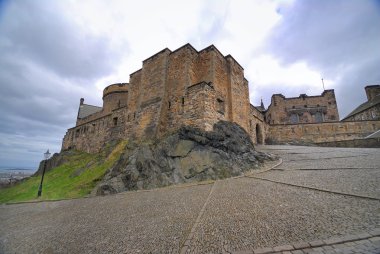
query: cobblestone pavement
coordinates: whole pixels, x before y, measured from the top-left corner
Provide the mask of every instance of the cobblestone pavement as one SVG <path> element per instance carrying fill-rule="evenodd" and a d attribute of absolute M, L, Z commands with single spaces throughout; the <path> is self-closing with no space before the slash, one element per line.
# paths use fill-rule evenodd
<path fill-rule="evenodd" d="M 210 184 L 164 188 L 156 190 L 124 193 L 110 196 L 73 200 L 0 206 L 0 253 L 194 253 L 380 253 L 380 168 L 380 149 L 356 149 L 283 146 L 261 146 L 260 150 L 279 154 L 283 159 L 283 163 L 272 170 L 243 177 L 218 181 Z"/>
<path fill-rule="evenodd" d="M 371 197 L 380 198 L 380 149 L 334 148 L 306 147 L 266 146 L 261 149 L 267 152 L 274 152 L 280 155 L 283 159 L 283 163 L 274 170 L 261 174 L 260 177 L 267 179 L 305 186 L 346 193 Z"/>
<path fill-rule="evenodd" d="M 211 189 L 211 184 L 184 188 L 168 188 L 160 189 L 150 192 L 133 192 L 103 197 L 51 202 L 0 206 L 0 251 L 7 253 L 148 253 L 152 252 L 159 253 L 176 253 L 185 240 L 193 224 Z"/>

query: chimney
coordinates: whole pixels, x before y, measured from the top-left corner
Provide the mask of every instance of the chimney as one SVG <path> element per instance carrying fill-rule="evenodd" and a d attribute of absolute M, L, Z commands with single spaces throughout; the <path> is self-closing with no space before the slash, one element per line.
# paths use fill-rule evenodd
<path fill-rule="evenodd" d="M 369 85 L 371 86 L 366 86 L 365 89 L 368 101 L 372 101 L 375 97 L 380 95 L 380 85 Z"/>

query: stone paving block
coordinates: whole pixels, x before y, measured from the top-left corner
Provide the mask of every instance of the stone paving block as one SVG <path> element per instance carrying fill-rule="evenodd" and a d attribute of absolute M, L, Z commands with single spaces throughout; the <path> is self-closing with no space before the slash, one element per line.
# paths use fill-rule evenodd
<path fill-rule="evenodd" d="M 358 235 L 349 235 L 342 237 L 343 241 L 343 242 L 354 241 L 358 239 L 357 236 Z"/>
<path fill-rule="evenodd" d="M 355 253 L 350 250 L 344 250 L 340 253 L 345 254 L 352 254 Z"/>
<path fill-rule="evenodd" d="M 306 248 L 302 250 L 304 253 L 309 253 L 313 251 L 312 248 Z"/>
<path fill-rule="evenodd" d="M 313 248 L 312 247 L 313 251 L 318 251 L 322 252 L 324 249 L 321 247 L 315 247 L 317 248 Z"/>
<path fill-rule="evenodd" d="M 294 250 L 290 252 L 293 254 L 303 254 L 305 253 L 301 250 Z"/>
<path fill-rule="evenodd" d="M 316 247 L 323 246 L 325 244 L 324 241 L 320 240 L 318 240 L 310 242 L 310 244 L 312 247 Z"/>
<path fill-rule="evenodd" d="M 272 249 L 276 252 L 285 251 L 293 250 L 294 249 L 292 245 L 283 245 L 281 246 L 277 246 Z"/>
<path fill-rule="evenodd" d="M 367 239 L 363 239 L 363 240 L 356 241 L 356 244 L 360 244 L 360 245 L 368 243 L 369 243 L 371 242 Z"/>
<path fill-rule="evenodd" d="M 342 238 L 340 238 L 334 237 L 336 238 L 332 238 L 324 240 L 324 243 L 328 245 L 337 244 L 338 244 L 343 242 Z"/>
<path fill-rule="evenodd" d="M 321 247 L 325 250 L 331 250 L 334 248 L 331 246 L 327 246 L 329 245 Z"/>
<path fill-rule="evenodd" d="M 377 237 L 369 238 L 369 241 L 374 242 L 380 241 L 380 236 Z"/>
<path fill-rule="evenodd" d="M 333 247 L 337 249 L 342 249 L 346 246 L 343 244 L 334 244 Z"/>
<path fill-rule="evenodd" d="M 291 251 L 283 251 L 282 254 L 292 254 Z"/>
<path fill-rule="evenodd" d="M 236 251 L 231 253 L 234 254 L 253 254 L 254 252 L 253 251 L 245 250 L 246 251 L 242 250 L 244 251 Z"/>
<path fill-rule="evenodd" d="M 316 251 L 313 250 L 307 254 L 322 254 L 324 253 L 320 251 Z"/>
<path fill-rule="evenodd" d="M 351 247 L 356 245 L 356 243 L 354 242 L 346 242 L 345 245 Z"/>
<path fill-rule="evenodd" d="M 294 243 L 293 246 L 295 249 L 301 249 L 310 247 L 310 244 L 307 242 L 297 242 L 299 243 Z"/>
<path fill-rule="evenodd" d="M 370 231 L 369 234 L 373 236 L 379 236 L 380 234 L 380 228 L 376 228 L 376 229 Z"/>
<path fill-rule="evenodd" d="M 356 239 L 364 239 L 369 238 L 372 236 L 368 233 L 360 233 L 362 234 L 353 235 L 356 236 Z"/>
<path fill-rule="evenodd" d="M 264 254 L 273 252 L 273 248 L 267 247 L 265 248 L 259 248 L 254 250 L 253 253 L 256 254 Z"/>

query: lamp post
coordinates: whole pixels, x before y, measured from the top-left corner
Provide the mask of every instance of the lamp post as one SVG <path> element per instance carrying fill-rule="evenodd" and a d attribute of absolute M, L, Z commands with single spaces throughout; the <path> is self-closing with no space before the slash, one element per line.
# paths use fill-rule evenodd
<path fill-rule="evenodd" d="M 44 152 L 44 159 L 45 157 L 43 171 L 41 180 L 38 191 L 38 197 L 40 197 L 42 192 L 42 187 L 44 176 L 45 173 L 47 160 L 49 159 L 50 155 L 49 148 L 45 154 Z"/>

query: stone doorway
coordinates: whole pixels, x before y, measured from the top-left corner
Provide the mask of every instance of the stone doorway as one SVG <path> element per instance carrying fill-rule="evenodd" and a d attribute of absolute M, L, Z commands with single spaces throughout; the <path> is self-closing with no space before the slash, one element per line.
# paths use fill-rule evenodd
<path fill-rule="evenodd" d="M 263 141 L 262 130 L 259 124 L 256 124 L 256 143 L 259 144 L 263 144 Z"/>

